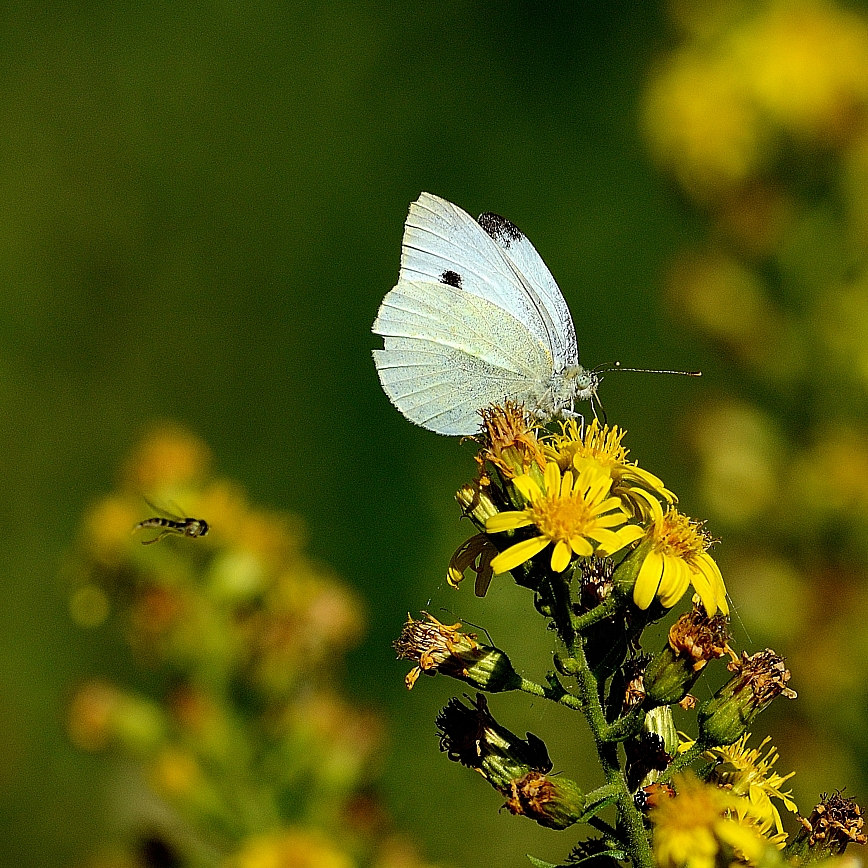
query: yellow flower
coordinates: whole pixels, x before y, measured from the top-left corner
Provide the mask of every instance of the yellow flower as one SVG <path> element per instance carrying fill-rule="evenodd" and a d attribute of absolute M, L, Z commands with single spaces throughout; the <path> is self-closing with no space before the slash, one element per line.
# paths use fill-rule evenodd
<path fill-rule="evenodd" d="M 731 52 L 751 98 L 777 122 L 794 132 L 835 141 L 850 130 L 858 127 L 859 109 L 864 107 L 868 93 L 868 27 L 862 15 L 855 11 L 839 8 L 837 4 L 814 0 L 799 0 L 799 2 L 774 2 L 760 15 L 733 33 Z"/>
<path fill-rule="evenodd" d="M 298 827 L 285 829 L 272 833 L 253 837 L 245 841 L 240 850 L 221 864 L 226 868 L 291 868 L 353 868 L 355 861 L 339 848 L 338 844 L 317 831 Z"/>
<path fill-rule="evenodd" d="M 748 750 L 745 745 L 751 734 L 747 733 L 732 745 L 714 748 L 705 755 L 720 764 L 714 768 L 710 780 L 727 787 L 736 795 L 741 797 L 742 804 L 735 809 L 740 822 L 753 822 L 758 831 L 777 845 L 782 847 L 786 839 L 779 811 L 772 801 L 772 797 L 780 800 L 786 809 L 794 813 L 798 810 L 790 791 L 783 792 L 782 785 L 793 776 L 794 772 L 782 777 L 772 769 L 779 756 L 776 748 L 771 746 L 763 757 L 760 752 L 771 741 L 767 736 L 757 748 Z"/>
<path fill-rule="evenodd" d="M 664 513 L 658 505 L 654 519 L 646 532 L 645 539 L 635 553 L 642 561 L 633 589 L 634 603 L 641 609 L 647 609 L 655 597 L 659 597 L 662 605 L 667 608 L 674 606 L 692 583 L 709 617 L 719 609 L 724 615 L 729 614 L 725 587 L 719 567 L 706 552 L 712 541 L 700 524 L 671 508 Z"/>
<path fill-rule="evenodd" d="M 768 150 L 769 133 L 759 112 L 742 85 L 736 63 L 724 53 L 688 45 L 672 53 L 651 76 L 643 101 L 643 126 L 646 139 L 655 158 L 673 173 L 686 192 L 700 201 L 712 200 L 740 187 L 761 169 Z"/>
<path fill-rule="evenodd" d="M 630 516 L 646 521 L 653 517 L 653 507 L 658 505 L 660 500 L 670 504 L 677 502 L 677 497 L 663 485 L 662 480 L 627 459 L 628 451 L 621 443 L 626 432 L 616 426 L 601 425 L 596 418 L 581 433 L 577 420 L 569 420 L 563 423 L 561 434 L 554 434 L 549 438 L 546 451 L 549 458 L 556 461 L 562 470 L 572 468 L 578 471 L 591 462 L 609 474 L 612 480 L 611 495 L 621 498 L 623 507 Z"/>
<path fill-rule="evenodd" d="M 642 528 L 626 524 L 630 517 L 622 510 L 620 499 L 610 496 L 612 478 L 597 466 L 588 464 L 575 474 L 571 469 L 562 474 L 557 462 L 547 462 L 542 487 L 528 474 L 516 476 L 512 483 L 529 504 L 522 510 L 502 512 L 486 521 L 486 532 L 496 533 L 535 525 L 539 532 L 537 536 L 517 543 L 504 551 L 491 561 L 491 567 L 496 574 L 509 571 L 533 557 L 552 543 L 551 569 L 560 573 L 567 568 L 574 554 L 587 557 L 595 553 L 610 555 L 642 536 Z"/>
<path fill-rule="evenodd" d="M 677 795 L 673 799 L 662 799 L 660 804 L 650 812 L 649 819 L 653 826 L 653 844 L 656 864 L 662 868 L 714 868 L 722 847 L 732 848 L 746 861 L 756 864 L 760 860 L 767 844 L 754 830 L 725 815 L 740 800 L 730 792 L 715 786 L 703 783 L 691 775 L 682 775 L 674 780 Z"/>

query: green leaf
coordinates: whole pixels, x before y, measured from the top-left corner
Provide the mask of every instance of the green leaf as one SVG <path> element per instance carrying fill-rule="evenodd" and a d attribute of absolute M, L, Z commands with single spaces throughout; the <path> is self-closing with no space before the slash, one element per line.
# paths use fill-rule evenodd
<path fill-rule="evenodd" d="M 604 809 L 615 802 L 618 797 L 614 794 L 608 794 L 597 800 L 587 804 L 584 811 L 577 822 L 587 822 L 598 814 Z"/>
<path fill-rule="evenodd" d="M 568 868 L 568 866 L 554 864 L 537 858 L 529 854 L 525 854 L 532 864 L 537 868 Z"/>
<path fill-rule="evenodd" d="M 537 868 L 570 868 L 570 865 L 557 864 L 551 863 L 537 858 L 529 854 L 526 854 L 531 863 Z"/>

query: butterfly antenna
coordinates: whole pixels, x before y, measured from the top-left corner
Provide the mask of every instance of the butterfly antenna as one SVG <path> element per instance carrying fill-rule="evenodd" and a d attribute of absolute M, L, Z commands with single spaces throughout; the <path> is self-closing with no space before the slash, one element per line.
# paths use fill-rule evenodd
<path fill-rule="evenodd" d="M 690 371 L 659 369 L 646 369 L 628 368 L 622 367 L 620 362 L 616 361 L 609 366 L 601 366 L 598 370 L 607 372 L 614 371 L 620 371 L 646 373 L 661 374 L 669 374 L 696 377 L 702 376 L 702 371 Z"/>

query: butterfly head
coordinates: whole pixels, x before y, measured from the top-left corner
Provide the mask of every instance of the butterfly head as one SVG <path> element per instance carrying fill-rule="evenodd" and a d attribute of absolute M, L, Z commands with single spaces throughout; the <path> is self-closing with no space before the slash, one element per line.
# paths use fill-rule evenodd
<path fill-rule="evenodd" d="M 588 400 L 592 402 L 596 399 L 598 386 L 602 378 L 597 371 L 587 369 L 580 365 L 574 365 L 565 368 L 562 374 L 565 392 L 569 393 L 572 401 Z"/>

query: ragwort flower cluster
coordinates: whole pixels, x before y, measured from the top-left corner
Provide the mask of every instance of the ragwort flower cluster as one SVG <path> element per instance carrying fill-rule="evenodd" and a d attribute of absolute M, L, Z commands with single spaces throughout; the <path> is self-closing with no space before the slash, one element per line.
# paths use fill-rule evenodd
<path fill-rule="evenodd" d="M 453 698 L 436 717 L 441 749 L 449 758 L 480 773 L 503 800 L 503 807 L 548 828 L 562 830 L 584 825 L 591 831 L 568 856 L 563 866 L 607 859 L 612 865 L 629 861 L 635 868 L 715 868 L 735 865 L 775 868 L 815 861 L 864 841 L 859 806 L 836 797 L 823 799 L 795 839 L 788 837 L 777 805 L 796 812 L 791 793 L 782 787 L 791 776 L 774 771 L 779 752 L 764 739 L 756 749 L 746 746 L 756 717 L 778 697 L 796 698 L 784 660 L 769 648 L 753 654 L 732 649 L 727 594 L 722 574 L 710 551 L 714 541 L 702 523 L 679 512 L 676 497 L 659 478 L 629 460 L 622 429 L 598 422 L 562 421 L 554 432 L 535 424 L 518 405 L 508 403 L 483 410 L 474 479 L 459 490 L 457 500 L 478 531 L 453 554 L 447 573 L 449 584 L 458 588 L 466 572 L 474 573 L 476 594 L 483 597 L 494 579 L 506 573 L 534 594 L 534 607 L 557 637 L 554 665 L 539 684 L 518 671 L 506 651 L 426 613 L 424 621 L 409 617 L 394 647 L 399 657 L 415 664 L 405 681 L 412 688 L 422 675 L 445 675 L 475 689 L 475 697 Z M 605 781 L 590 793 L 560 772 L 543 739 L 529 731 L 523 739 L 498 722 L 489 697 L 506 691 L 521 691 L 582 713 L 593 735 Z M 692 587 L 693 606 L 672 624 L 662 647 L 644 631 L 674 608 Z M 715 667 L 723 684 L 701 702 L 690 693 L 699 678 Z M 673 708 L 694 713 L 693 736 L 678 733 Z"/>

